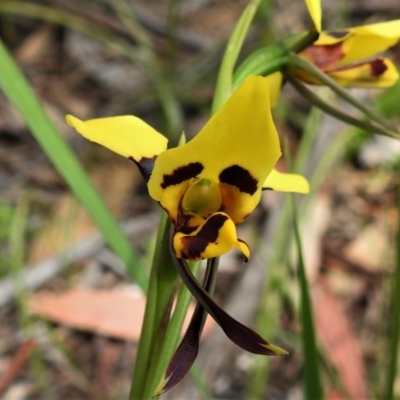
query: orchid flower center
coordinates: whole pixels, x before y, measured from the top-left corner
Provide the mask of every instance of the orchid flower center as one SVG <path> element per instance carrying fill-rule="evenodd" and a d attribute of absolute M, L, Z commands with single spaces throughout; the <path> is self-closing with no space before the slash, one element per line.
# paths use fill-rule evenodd
<path fill-rule="evenodd" d="M 182 207 L 185 214 L 206 215 L 218 211 L 221 205 L 221 195 L 219 185 L 212 180 L 205 178 L 200 179 L 198 178 L 193 181 L 188 189 L 185 193 L 182 200 Z"/>

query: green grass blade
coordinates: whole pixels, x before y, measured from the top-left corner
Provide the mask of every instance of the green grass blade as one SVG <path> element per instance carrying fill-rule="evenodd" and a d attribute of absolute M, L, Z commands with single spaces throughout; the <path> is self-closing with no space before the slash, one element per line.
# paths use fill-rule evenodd
<path fill-rule="evenodd" d="M 231 95 L 233 88 L 233 71 L 245 38 L 251 23 L 260 4 L 260 0 L 251 0 L 243 12 L 230 37 L 224 54 L 220 68 L 212 106 L 212 114 L 214 114 L 225 102 Z"/>
<path fill-rule="evenodd" d="M 313 318 L 312 307 L 307 278 L 302 250 L 302 245 L 298 225 L 298 220 L 296 212 L 294 196 L 292 194 L 292 203 L 294 219 L 294 237 L 296 246 L 298 253 L 298 277 L 301 296 L 300 301 L 301 311 L 300 316 L 301 320 L 304 364 L 304 399 L 322 400 L 324 397 L 318 362 L 318 357 L 317 344 Z"/>
<path fill-rule="evenodd" d="M 394 275 L 393 285 L 391 295 L 392 312 L 391 313 L 391 325 L 389 341 L 389 363 L 388 367 L 385 394 L 384 398 L 388 400 L 394 399 L 394 392 L 397 370 L 400 333 L 400 295 L 399 297 L 400 289 L 400 217 L 398 219 L 397 235 L 396 244 L 397 250 L 396 263 L 396 267 Z M 398 193 L 398 215 L 400 216 L 400 187 Z"/>
<path fill-rule="evenodd" d="M 0 41 L 0 86 L 10 101 L 21 113 L 33 135 L 49 158 L 70 187 L 76 197 L 86 209 L 110 246 L 124 263 L 135 282 L 146 292 L 147 286 L 147 277 L 139 259 L 134 252 L 129 242 L 119 227 L 116 221 L 106 206 L 77 159 L 65 141 L 54 126 L 27 81 L 14 61 L 1 40 Z"/>
<path fill-rule="evenodd" d="M 144 400 L 151 399 L 155 387 L 151 388 L 149 382 L 153 380 L 152 371 L 152 362 L 158 363 L 161 355 L 155 353 L 159 343 L 163 340 L 165 330 L 168 325 L 167 314 L 174 291 L 177 276 L 177 272 L 171 257 L 170 242 L 170 225 L 166 212 L 161 216 L 152 265 L 147 296 L 146 309 L 139 343 L 129 400 Z M 178 339 L 180 332 L 177 332 Z"/>

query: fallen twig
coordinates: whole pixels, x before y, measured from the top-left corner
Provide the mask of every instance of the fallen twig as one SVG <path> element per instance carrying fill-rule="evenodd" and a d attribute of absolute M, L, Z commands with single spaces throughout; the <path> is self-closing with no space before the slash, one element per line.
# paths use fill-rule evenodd
<path fill-rule="evenodd" d="M 23 285 L 23 289 L 31 291 L 35 290 L 55 277 L 70 266 L 79 261 L 92 256 L 100 252 L 99 257 L 101 256 L 101 250 L 104 245 L 104 238 L 98 233 L 96 233 L 72 245 L 63 252 L 34 265 L 28 265 L 24 267 L 24 272 L 21 278 L 21 285 Z M 147 235 L 151 233 L 157 225 L 158 213 L 152 213 L 143 216 L 137 217 L 122 224 L 122 228 L 126 235 L 134 240 Z M 16 294 L 14 278 L 6 278 L 0 282 L 0 307 L 5 305 L 12 301 Z M 118 268 L 118 273 L 121 274 L 121 268 Z M 107 258 L 110 256 L 105 253 Z"/>

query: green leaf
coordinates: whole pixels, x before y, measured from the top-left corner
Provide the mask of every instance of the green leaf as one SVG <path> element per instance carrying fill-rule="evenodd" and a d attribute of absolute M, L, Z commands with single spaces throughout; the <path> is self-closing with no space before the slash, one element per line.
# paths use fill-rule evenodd
<path fill-rule="evenodd" d="M 399 297 L 400 289 L 400 217 L 398 219 L 396 246 L 397 249 L 396 264 L 391 294 L 390 304 L 392 305 L 390 326 L 389 349 L 388 354 L 389 360 L 384 398 L 388 400 L 393 400 L 395 387 L 398 361 L 398 356 L 400 333 L 400 295 Z M 400 189 L 398 190 L 398 215 L 400 216 Z"/>
<path fill-rule="evenodd" d="M 233 90 L 233 70 L 251 23 L 260 4 L 260 0 L 251 0 L 243 12 L 228 41 L 227 45 L 221 64 L 217 81 L 212 107 L 212 114 L 214 114 L 226 101 L 231 95 Z"/>
<path fill-rule="evenodd" d="M 322 400 L 324 397 L 320 375 L 316 337 L 314 325 L 312 307 L 308 284 L 302 251 L 302 245 L 298 225 L 297 213 L 296 213 L 294 196 L 291 195 L 294 219 L 294 230 L 295 242 L 298 253 L 298 278 L 301 296 L 300 302 L 301 306 L 301 318 L 304 364 L 304 378 L 305 384 L 304 399 Z"/>
<path fill-rule="evenodd" d="M 156 351 L 157 343 L 163 343 L 165 331 L 169 319 L 177 274 L 174 264 L 171 258 L 170 243 L 170 223 L 166 213 L 163 213 L 160 221 L 154 253 L 151 271 L 144 319 L 142 327 L 129 399 L 132 400 L 138 400 L 151 399 L 155 387 L 151 388 L 150 382 L 153 380 L 153 373 L 152 369 L 157 368 L 157 363 L 160 362 L 161 355 Z M 180 329 L 176 334 L 177 338 L 179 337 Z"/>

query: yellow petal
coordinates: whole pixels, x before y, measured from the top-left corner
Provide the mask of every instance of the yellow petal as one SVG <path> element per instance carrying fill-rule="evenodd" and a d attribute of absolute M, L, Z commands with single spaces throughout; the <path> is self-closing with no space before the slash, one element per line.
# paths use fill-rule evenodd
<path fill-rule="evenodd" d="M 321 33 L 321 28 L 322 14 L 320 0 L 306 0 L 306 4 L 310 15 L 317 31 Z"/>
<path fill-rule="evenodd" d="M 336 44 L 342 42 L 346 42 L 352 35 L 351 30 L 349 29 L 342 29 L 344 30 L 340 30 L 329 32 L 331 31 L 325 31 L 321 32 L 318 38 L 314 43 L 314 45 L 331 45 Z"/>
<path fill-rule="evenodd" d="M 153 158 L 166 150 L 168 141 L 163 135 L 159 133 L 139 118 L 132 116 L 120 116 L 87 120 L 83 121 L 69 114 L 66 118 L 67 123 L 71 126 L 83 136 L 89 140 L 97 143 L 125 157 L 130 158 L 137 162 L 144 158 Z"/>
<path fill-rule="evenodd" d="M 377 59 L 351 66 L 335 71 L 329 73 L 330 76 L 342 86 L 347 87 L 381 88 L 389 87 L 395 84 L 399 77 L 398 70 L 389 59 L 382 59 Z"/>
<path fill-rule="evenodd" d="M 274 169 L 273 169 L 266 179 L 263 185 L 263 189 L 270 189 L 278 191 L 287 192 L 303 193 L 304 194 L 309 192 L 309 183 L 304 177 L 300 175 L 280 172 Z"/>
<path fill-rule="evenodd" d="M 212 215 L 199 227 L 192 234 L 184 234 L 180 232 L 176 232 L 173 237 L 172 243 L 174 251 L 177 257 L 195 261 L 196 260 L 218 257 L 226 253 L 233 248 L 239 249 L 244 255 L 247 261 L 250 255 L 250 251 L 246 243 L 237 238 L 235 223 L 230 219 L 228 215 L 224 213 L 219 212 Z"/>
<path fill-rule="evenodd" d="M 253 210 L 259 199 L 262 184 L 281 154 L 278 136 L 271 116 L 267 78 L 251 76 L 247 78 L 220 110 L 215 114 L 197 136 L 186 144 L 178 148 L 167 150 L 157 158 L 153 172 L 148 185 L 150 195 L 164 206 L 162 199 L 163 192 L 170 186 L 174 186 L 196 177 L 235 186 L 242 192 L 251 196 L 253 200 L 249 212 Z M 177 198 L 176 203 L 181 199 Z"/>
<path fill-rule="evenodd" d="M 342 50 L 345 55 L 341 60 L 339 64 L 346 64 L 363 60 L 375 56 L 380 53 L 395 45 L 400 40 L 400 20 L 394 20 L 392 21 L 384 22 L 357 27 L 340 30 L 322 32 L 317 41 L 313 44 L 318 45 L 329 45 L 342 43 Z"/>

